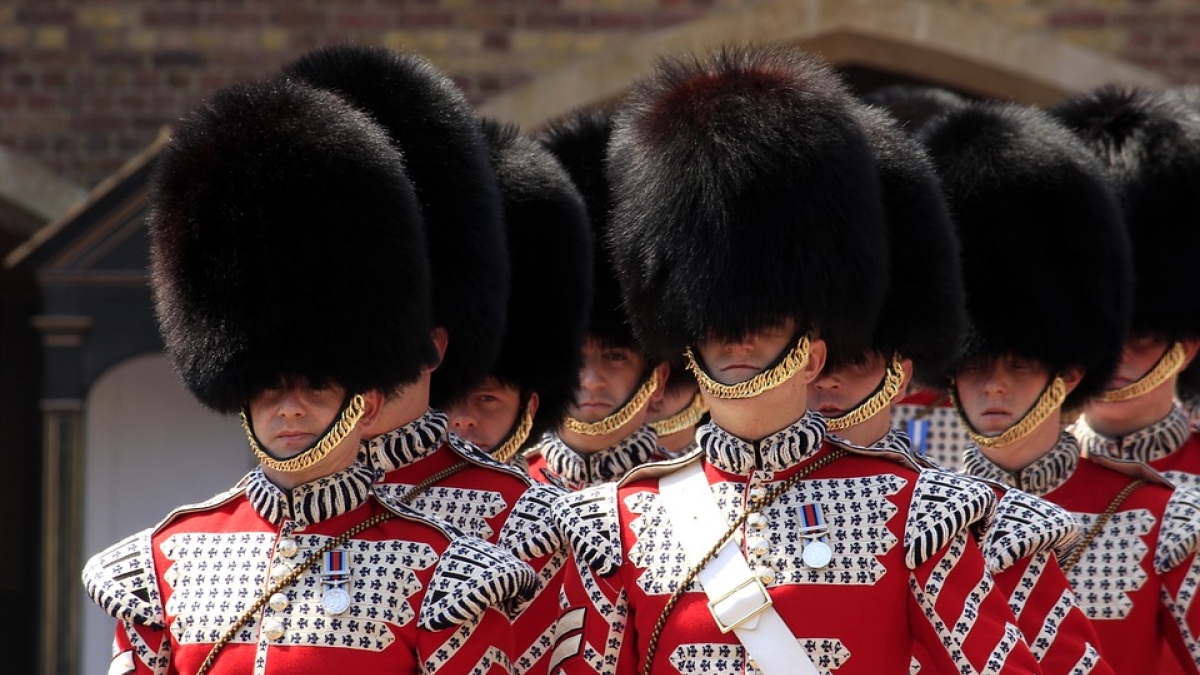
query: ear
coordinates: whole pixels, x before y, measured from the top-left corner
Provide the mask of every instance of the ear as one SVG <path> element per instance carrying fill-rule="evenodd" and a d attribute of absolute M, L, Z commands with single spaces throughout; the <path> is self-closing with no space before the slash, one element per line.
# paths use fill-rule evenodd
<path fill-rule="evenodd" d="M 448 332 L 445 328 L 440 326 L 434 328 L 431 332 L 431 337 L 438 355 L 438 363 L 422 369 L 422 374 L 427 374 L 433 372 L 439 366 L 443 359 L 447 348 L 449 339 Z"/>
<path fill-rule="evenodd" d="M 540 400 L 537 392 L 532 392 L 527 400 L 526 405 L 530 417 L 535 416 L 538 410 Z"/>
<path fill-rule="evenodd" d="M 914 369 L 913 360 L 906 358 L 901 358 L 901 366 L 903 370 L 903 377 L 897 394 L 895 400 L 900 400 L 906 397 L 914 374 Z"/>
<path fill-rule="evenodd" d="M 799 373 L 805 384 L 812 383 L 820 375 L 824 368 L 827 356 L 827 346 L 824 340 L 819 338 L 811 338 L 810 343 L 808 360 L 804 367 Z"/>
<path fill-rule="evenodd" d="M 1066 387 L 1067 394 L 1070 394 L 1080 383 L 1085 373 L 1084 369 L 1078 366 L 1071 366 L 1060 371 L 1059 375 L 1063 380 Z"/>
<path fill-rule="evenodd" d="M 660 402 L 665 394 L 665 387 L 670 374 L 670 367 L 669 363 L 664 361 L 658 364 L 654 369 L 658 377 L 658 381 L 657 386 L 650 399 L 650 403 L 655 403 Z"/>
<path fill-rule="evenodd" d="M 372 424 L 378 416 L 382 408 L 385 397 L 383 393 L 377 389 L 372 389 L 362 394 L 364 401 L 364 412 L 359 422 L 362 427 L 365 428 Z"/>
<path fill-rule="evenodd" d="M 1185 350 L 1185 362 L 1183 368 L 1187 368 L 1192 362 L 1200 349 L 1200 338 L 1190 338 L 1182 340 Z"/>

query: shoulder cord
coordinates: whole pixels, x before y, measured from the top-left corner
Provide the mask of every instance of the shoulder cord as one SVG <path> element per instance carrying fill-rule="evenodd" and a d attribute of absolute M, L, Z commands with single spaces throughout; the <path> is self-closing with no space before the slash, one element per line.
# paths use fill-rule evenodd
<path fill-rule="evenodd" d="M 1126 498 L 1136 489 L 1146 483 L 1142 480 L 1138 480 L 1129 484 L 1118 494 L 1088 531 L 1076 547 L 1067 561 L 1062 566 L 1063 573 L 1067 574 L 1077 564 L 1086 548 L 1090 545 Z"/>
<path fill-rule="evenodd" d="M 376 525 L 396 516 L 389 510 L 374 516 L 348 530 L 336 538 L 329 541 L 271 587 L 226 630 L 210 650 L 196 675 L 205 675 L 212 665 L 217 655 L 233 638 L 237 631 L 251 621 L 269 600 L 274 595 L 293 583 L 303 574 L 314 567 L 324 554 L 342 545 L 351 538 Z M 427 478 L 404 493 L 398 501 L 407 506 L 427 488 L 441 480 L 460 471 L 470 465 L 465 461 L 461 461 Z"/>
<path fill-rule="evenodd" d="M 827 455 L 806 466 L 796 473 L 772 487 L 770 491 L 760 498 L 751 498 L 745 510 L 735 520 L 714 546 L 705 555 L 702 559 L 689 569 L 683 580 L 679 583 L 668 600 L 653 629 L 646 657 L 642 671 L 643 675 L 650 675 L 652 662 L 657 650 L 660 636 L 672 611 L 701 570 L 719 553 L 726 543 L 745 522 L 751 514 L 764 508 L 797 482 L 815 471 L 850 453 L 842 448 L 836 448 Z"/>

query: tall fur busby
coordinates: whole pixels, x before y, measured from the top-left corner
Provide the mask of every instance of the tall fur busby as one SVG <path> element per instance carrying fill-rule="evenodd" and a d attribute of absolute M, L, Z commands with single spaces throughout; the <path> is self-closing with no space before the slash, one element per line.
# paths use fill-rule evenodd
<path fill-rule="evenodd" d="M 483 120 L 482 130 L 501 190 L 512 278 L 505 334 L 494 374 L 500 381 L 539 395 L 539 406 L 528 438 L 535 440 L 562 420 L 578 389 L 582 346 L 586 336 L 592 281 L 592 240 L 586 207 L 574 184 L 557 160 L 537 142 L 521 135 L 516 127 Z"/>
<path fill-rule="evenodd" d="M 603 239 L 611 224 L 611 199 L 606 154 L 613 127 L 612 114 L 598 110 L 579 110 L 549 124 L 540 136 L 541 143 L 557 158 L 580 191 L 586 205 L 594 239 L 593 296 L 587 334 L 607 345 L 641 349 L 622 306 L 620 288 L 611 255 L 603 246 Z"/>
<path fill-rule="evenodd" d="M 1158 335 L 1170 340 L 1200 336 L 1200 294 L 1188 291 L 1195 287 L 1194 274 L 1195 252 L 1200 250 L 1200 228 L 1196 222 L 1200 207 L 1200 113 L 1189 108 L 1182 98 L 1165 92 L 1107 86 L 1065 101 L 1053 110 L 1101 159 L 1121 201 L 1133 251 L 1133 332 Z"/>
<path fill-rule="evenodd" d="M 917 134 L 928 122 L 944 112 L 958 108 L 969 103 L 968 99 L 950 90 L 933 86 L 906 84 L 897 84 L 877 89 L 862 96 L 862 100 L 866 103 L 883 109 L 896 120 L 902 129 L 910 136 Z"/>
<path fill-rule="evenodd" d="M 343 45 L 316 50 L 285 68 L 287 75 L 336 92 L 375 118 L 385 128 L 404 157 L 424 215 L 430 250 L 435 322 L 449 331 L 449 343 L 443 360 L 431 380 L 431 404 L 446 408 L 476 386 L 490 373 L 499 352 L 508 294 L 508 262 L 504 254 L 504 236 L 499 193 L 473 110 L 453 82 L 422 57 L 382 48 Z"/>
<path fill-rule="evenodd" d="M 660 60 L 654 74 L 636 83 L 626 107 L 620 112 L 608 155 L 615 209 L 608 240 L 618 268 L 625 304 L 639 339 L 655 354 L 673 356 L 706 337 L 735 338 L 793 317 L 799 331 L 814 332 L 849 351 L 864 351 L 879 313 L 887 279 L 888 255 L 877 173 L 870 145 L 851 114 L 856 103 L 829 67 L 795 48 L 724 48 L 705 58 L 689 57 Z"/>
<path fill-rule="evenodd" d="M 429 272 L 421 214 L 401 157 L 378 124 L 333 94 L 294 83 L 276 82 L 234 87 L 220 92 L 181 123 L 158 161 L 150 195 L 149 226 L 152 242 L 152 282 L 158 318 L 170 359 L 186 385 L 203 404 L 219 412 L 235 412 L 261 390 L 287 375 L 340 384 L 350 392 L 393 389 L 418 377 L 422 368 L 438 360 L 431 341 Z"/>
<path fill-rule="evenodd" d="M 960 235 L 970 328 L 967 356 L 996 356 L 1010 353 L 1037 360 L 1053 371 L 1078 365 L 1086 375 L 1065 403 L 1069 408 L 1101 391 L 1118 363 L 1129 320 L 1131 271 L 1126 236 L 1121 222 L 1118 202 L 1097 160 L 1070 131 L 1043 111 L 1015 105 L 973 104 L 944 115 L 925 129 L 922 138 L 939 174 Z"/>
<path fill-rule="evenodd" d="M 962 353 L 966 332 L 966 301 L 963 286 L 958 240 L 938 177 L 922 146 L 905 135 L 887 114 L 877 108 L 858 108 L 856 118 L 870 141 L 879 171 L 890 251 L 891 271 L 882 312 L 871 340 L 872 348 L 886 359 L 895 353 L 912 360 L 918 381 L 929 386 L 939 385 Z M 856 359 L 857 354 L 845 354 L 837 344 L 829 344 L 828 368 Z"/>

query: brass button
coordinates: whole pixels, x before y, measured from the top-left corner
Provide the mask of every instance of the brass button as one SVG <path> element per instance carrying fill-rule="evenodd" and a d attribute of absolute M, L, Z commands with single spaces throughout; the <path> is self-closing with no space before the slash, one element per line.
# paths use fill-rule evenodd
<path fill-rule="evenodd" d="M 284 538 L 279 540 L 277 547 L 278 552 L 283 556 L 287 558 L 295 557 L 299 551 L 299 545 L 295 539 L 288 538 Z"/>
<path fill-rule="evenodd" d="M 773 568 L 765 566 L 761 566 L 756 569 L 756 574 L 764 585 L 769 585 L 775 582 L 776 578 L 776 574 Z"/>
<path fill-rule="evenodd" d="M 749 516 L 746 521 L 749 527 L 760 531 L 766 528 L 768 523 L 766 517 L 759 513 L 754 513 Z"/>
<path fill-rule="evenodd" d="M 288 596 L 284 593 L 276 593 L 269 598 L 269 605 L 271 609 L 277 612 L 281 612 L 287 608 L 289 604 Z"/>
<path fill-rule="evenodd" d="M 280 564 L 273 568 L 270 574 L 271 577 L 274 582 L 279 582 L 292 571 L 288 565 Z"/>
<path fill-rule="evenodd" d="M 770 542 L 766 538 L 758 537 L 748 540 L 748 551 L 754 555 L 761 557 L 767 555 L 770 551 Z"/>
<path fill-rule="evenodd" d="M 273 617 L 267 617 L 263 623 L 263 632 L 269 640 L 276 641 L 283 637 L 284 633 L 284 624 L 280 619 Z"/>

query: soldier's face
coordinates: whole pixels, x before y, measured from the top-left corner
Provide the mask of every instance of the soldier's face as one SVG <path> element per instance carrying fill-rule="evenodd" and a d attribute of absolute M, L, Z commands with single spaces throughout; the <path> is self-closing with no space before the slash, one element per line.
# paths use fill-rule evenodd
<path fill-rule="evenodd" d="M 650 423 L 661 421 L 679 413 L 690 404 L 698 390 L 697 384 L 685 387 L 679 387 L 665 392 L 662 398 L 656 401 L 652 401 L 647 407 L 646 421 Z M 672 372 L 672 378 L 674 378 L 674 369 Z"/>
<path fill-rule="evenodd" d="M 599 421 L 618 410 L 633 394 L 641 383 L 648 364 L 644 355 L 633 349 L 606 345 L 597 340 L 589 338 L 582 349 L 583 365 L 580 371 L 580 387 L 576 394 L 576 401 L 569 409 L 569 415 L 581 421 L 590 423 Z"/>
<path fill-rule="evenodd" d="M 249 412 L 256 436 L 264 447 L 277 457 L 284 458 L 295 456 L 317 442 L 339 413 L 345 397 L 345 389 L 336 385 L 311 386 L 307 383 L 287 380 L 261 391 L 248 403 Z"/>
<path fill-rule="evenodd" d="M 886 373 L 887 359 L 872 351 L 863 361 L 849 364 L 833 369 L 826 368 L 808 387 L 808 404 L 810 409 L 818 412 L 826 417 L 840 417 L 858 406 L 878 389 Z"/>
<path fill-rule="evenodd" d="M 755 331 L 733 340 L 710 337 L 697 344 L 698 354 L 706 371 L 713 380 L 726 385 L 736 384 L 750 379 L 772 365 L 793 345 L 795 336 L 795 321 L 790 318 L 780 324 Z"/>
<path fill-rule="evenodd" d="M 452 432 L 485 450 L 491 450 L 501 443 L 516 423 L 521 408 L 521 392 L 517 387 L 500 383 L 495 377 L 489 377 L 482 385 L 471 392 L 462 402 L 450 407 L 447 411 Z"/>
<path fill-rule="evenodd" d="M 1022 419 L 1033 406 L 1049 381 L 1051 374 L 1041 362 L 1010 355 L 1002 357 L 966 359 L 956 373 L 957 395 L 964 413 L 976 431 L 986 436 L 999 435 Z"/>

